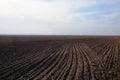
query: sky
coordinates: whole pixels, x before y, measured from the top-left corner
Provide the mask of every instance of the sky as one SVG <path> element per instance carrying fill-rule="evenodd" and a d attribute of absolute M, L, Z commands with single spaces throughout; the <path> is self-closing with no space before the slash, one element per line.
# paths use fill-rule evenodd
<path fill-rule="evenodd" d="M 119 35 L 120 37 L 120 0 L 0 0 L 0 35 Z"/>

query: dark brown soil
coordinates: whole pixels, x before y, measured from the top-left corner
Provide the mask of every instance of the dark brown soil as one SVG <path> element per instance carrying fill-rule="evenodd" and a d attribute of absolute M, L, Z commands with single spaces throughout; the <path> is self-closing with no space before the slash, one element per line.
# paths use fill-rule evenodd
<path fill-rule="evenodd" d="M 120 37 L 108 36 L 80 36 L 0 36 L 0 80 L 120 80 L 120 44 L 118 43 L 118 39 L 120 39 Z"/>

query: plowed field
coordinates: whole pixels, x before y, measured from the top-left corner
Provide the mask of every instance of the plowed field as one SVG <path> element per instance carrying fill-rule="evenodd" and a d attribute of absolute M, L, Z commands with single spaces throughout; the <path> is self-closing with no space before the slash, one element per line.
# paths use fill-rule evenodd
<path fill-rule="evenodd" d="M 120 45 L 117 38 L 97 38 L 81 38 L 77 37 L 73 38 L 61 38 L 48 39 L 38 39 L 40 38 L 34 39 L 36 38 L 29 40 L 30 39 L 25 40 L 23 37 L 24 41 L 17 38 L 12 39 L 4 38 L 1 37 L 2 41 L 0 41 L 0 80 L 120 80 Z"/>

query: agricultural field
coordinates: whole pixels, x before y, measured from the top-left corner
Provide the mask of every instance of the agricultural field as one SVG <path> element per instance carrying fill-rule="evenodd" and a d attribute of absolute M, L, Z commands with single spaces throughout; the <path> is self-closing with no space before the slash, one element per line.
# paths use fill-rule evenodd
<path fill-rule="evenodd" d="M 107 37 L 102 37 L 93 36 L 95 37 L 85 36 L 0 36 L 0 80 L 120 80 L 120 37 L 115 37 L 111 36 Z"/>

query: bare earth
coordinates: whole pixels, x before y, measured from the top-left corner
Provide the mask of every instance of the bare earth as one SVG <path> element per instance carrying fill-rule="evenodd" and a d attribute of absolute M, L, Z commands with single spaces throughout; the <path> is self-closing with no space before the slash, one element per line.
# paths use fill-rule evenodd
<path fill-rule="evenodd" d="M 117 37 L 111 36 L 61 36 L 0 36 L 0 80 L 120 80 L 120 37 L 116 36 Z"/>

